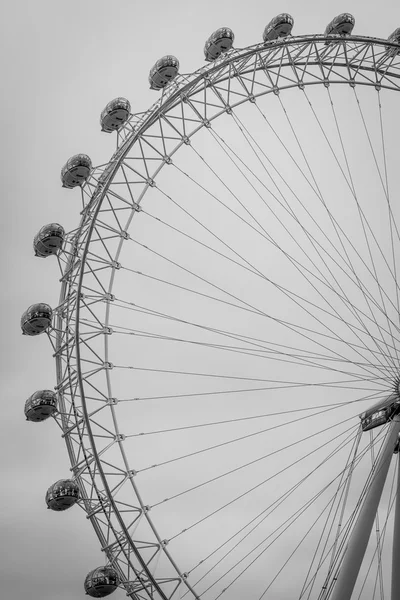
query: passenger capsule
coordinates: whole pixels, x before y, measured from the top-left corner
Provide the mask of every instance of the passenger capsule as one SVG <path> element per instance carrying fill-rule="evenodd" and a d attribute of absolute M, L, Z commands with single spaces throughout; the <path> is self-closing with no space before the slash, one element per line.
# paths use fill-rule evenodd
<path fill-rule="evenodd" d="M 54 511 L 62 511 L 66 510 L 75 504 L 79 499 L 79 488 L 75 481 L 67 479 L 60 480 L 53 484 L 47 491 L 45 498 L 46 503 L 48 508 Z"/>
<path fill-rule="evenodd" d="M 177 58 L 171 55 L 167 55 L 157 61 L 150 71 L 149 78 L 150 88 L 157 90 L 164 88 L 169 83 L 177 76 L 179 68 L 179 62 Z"/>
<path fill-rule="evenodd" d="M 328 25 L 326 28 L 324 35 L 340 35 L 344 36 L 351 35 L 353 29 L 355 24 L 355 18 L 351 14 L 347 13 L 343 13 L 334 18 Z"/>
<path fill-rule="evenodd" d="M 109 133 L 119 129 L 127 120 L 129 116 L 131 108 L 129 101 L 123 97 L 119 97 L 109 102 L 101 113 L 100 122 L 102 131 Z"/>
<path fill-rule="evenodd" d="M 220 28 L 214 32 L 207 40 L 204 47 L 204 51 L 205 59 L 210 62 L 216 60 L 221 54 L 226 52 L 231 49 L 234 41 L 234 35 L 232 30 L 228 28 Z"/>
<path fill-rule="evenodd" d="M 39 303 L 30 306 L 23 314 L 21 318 L 21 328 L 24 335 L 34 336 L 43 333 L 50 327 L 52 320 L 53 312 L 50 306 L 44 303 Z"/>
<path fill-rule="evenodd" d="M 71 157 L 62 168 L 61 173 L 61 179 L 63 187 L 72 188 L 82 185 L 88 178 L 92 167 L 91 159 L 85 154 L 78 154 Z"/>
<path fill-rule="evenodd" d="M 24 410 L 27 421 L 38 422 L 46 420 L 57 411 L 57 396 L 52 390 L 40 390 L 31 395 L 26 401 Z"/>
<path fill-rule="evenodd" d="M 388 37 L 388 41 L 395 44 L 400 45 L 400 28 L 398 28 Z M 389 52 L 394 55 L 400 53 L 400 48 L 398 48 L 388 47 Z"/>
<path fill-rule="evenodd" d="M 264 29 L 263 36 L 264 43 L 283 37 L 290 35 L 294 24 L 294 20 L 292 16 L 286 13 L 282 13 L 273 18 Z"/>
<path fill-rule="evenodd" d="M 65 232 L 62 226 L 56 223 L 52 223 L 42 227 L 35 237 L 33 243 L 35 255 L 39 257 L 45 257 L 58 254 L 63 244 Z"/>
<path fill-rule="evenodd" d="M 88 573 L 85 579 L 84 586 L 85 592 L 90 596 L 96 598 L 102 598 L 108 596 L 116 590 L 120 582 L 118 574 L 116 570 L 109 566 L 99 567 Z"/>

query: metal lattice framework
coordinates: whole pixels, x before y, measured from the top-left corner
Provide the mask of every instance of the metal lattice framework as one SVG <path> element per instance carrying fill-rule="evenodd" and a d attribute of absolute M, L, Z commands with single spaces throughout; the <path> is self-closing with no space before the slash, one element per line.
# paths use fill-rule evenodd
<path fill-rule="evenodd" d="M 129 239 L 132 220 L 138 218 L 146 192 L 157 185 L 157 177 L 164 167 L 168 169 L 180 147 L 191 144 L 192 137 L 203 128 L 212 128 L 214 120 L 247 102 L 256 103 L 258 98 L 267 94 L 280 94 L 291 87 L 303 90 L 308 86 L 323 85 L 371 86 L 377 89 L 400 91 L 400 62 L 395 45 L 379 39 L 353 36 L 346 39 L 313 35 L 289 38 L 273 43 L 232 50 L 213 63 L 189 75 L 181 75 L 163 91 L 159 99 L 147 112 L 134 116 L 118 131 L 118 148 L 108 163 L 93 170 L 90 178 L 82 188 L 83 207 L 79 226 L 67 236 L 63 252 L 59 258 L 63 273 L 59 305 L 56 309 L 55 327 L 50 334 L 56 359 L 59 412 L 56 418 L 66 441 L 74 477 L 79 483 L 82 495 L 81 504 L 93 526 L 108 560 L 117 568 L 127 592 L 133 598 L 170 600 L 190 591 L 190 597 L 198 598 L 185 573 L 181 572 L 169 550 L 167 541 L 161 539 L 135 481 L 135 473 L 124 450 L 125 435 L 116 415 L 118 399 L 114 397 L 111 378 L 113 367 L 109 357 L 109 341 L 114 333 L 110 324 L 110 308 L 114 300 L 113 285 L 123 244 Z M 122 487 L 130 489 L 131 502 L 120 501 L 118 495 Z M 163 570 L 159 573 L 157 566 L 160 556 L 164 557 Z M 142 528 L 140 540 L 135 533 L 140 523 Z M 108 428 L 101 418 L 106 412 L 109 424 Z"/>

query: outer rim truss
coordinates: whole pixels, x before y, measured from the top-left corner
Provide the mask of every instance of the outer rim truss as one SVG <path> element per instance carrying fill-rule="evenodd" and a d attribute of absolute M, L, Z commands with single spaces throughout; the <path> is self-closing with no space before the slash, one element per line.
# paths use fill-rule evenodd
<path fill-rule="evenodd" d="M 55 332 L 57 381 L 60 398 L 60 419 L 74 474 L 82 490 L 83 506 L 109 559 L 119 570 L 129 595 L 134 598 L 172 598 L 182 582 L 186 584 L 193 596 L 197 597 L 159 537 L 133 480 L 133 474 L 128 467 L 122 479 L 131 481 L 137 497 L 137 504 L 132 507 L 134 522 L 143 517 L 147 519 L 156 539 L 146 543 L 155 550 L 150 559 L 142 559 L 142 550 L 127 528 L 107 482 L 105 463 L 101 456 L 105 449 L 98 449 L 93 429 L 94 413 L 87 410 L 88 380 L 93 373 L 105 371 L 108 397 L 103 397 L 112 412 L 115 400 L 112 396 L 108 357 L 109 316 L 114 277 L 123 243 L 128 236 L 127 230 L 147 190 L 154 185 L 158 174 L 182 145 L 189 144 L 192 136 L 204 127 L 210 127 L 213 120 L 245 102 L 255 102 L 258 96 L 295 87 L 302 89 L 309 85 L 358 84 L 400 91 L 400 62 L 394 52 L 399 47 L 384 40 L 355 36 L 347 37 L 301 36 L 263 45 L 259 44 L 242 50 L 232 50 L 212 64 L 188 76 L 182 75 L 167 88 L 149 111 L 131 118 L 118 134 L 118 149 L 105 167 L 94 170 L 83 190 L 83 209 L 80 226 L 67 240 L 68 256 L 63 275 Z M 89 340 L 87 325 L 81 321 L 82 315 L 87 316 L 92 302 L 106 302 L 104 322 L 91 328 L 92 336 L 104 336 L 104 360 L 87 372 L 81 361 L 81 349 Z M 173 582 L 172 591 L 166 592 L 165 580 L 158 580 L 149 567 L 156 553 L 164 551 L 171 563 L 172 577 L 168 579 L 169 588 Z M 85 276 L 99 268 L 99 262 L 109 275 L 108 289 L 90 295 L 85 288 Z M 122 197 L 113 182 L 118 171 L 125 166 L 132 170 L 137 180 L 127 185 L 137 193 L 129 198 Z M 105 220 L 102 213 L 102 205 L 115 202 L 128 211 L 125 228 Z M 92 251 L 95 231 L 98 237 L 109 235 L 119 240 L 113 256 Z M 123 440 L 114 421 L 115 433 L 109 444 L 117 443 L 121 449 L 124 462 L 128 465 L 123 449 Z M 139 148 L 134 169 L 125 161 L 134 147 Z M 157 154 L 159 159 L 147 160 L 146 147 Z M 174 110 L 182 114 L 181 121 L 171 118 Z M 156 141 L 150 133 L 157 131 Z M 85 446 L 86 436 L 91 443 Z M 190 120 L 184 116 L 190 113 Z"/>

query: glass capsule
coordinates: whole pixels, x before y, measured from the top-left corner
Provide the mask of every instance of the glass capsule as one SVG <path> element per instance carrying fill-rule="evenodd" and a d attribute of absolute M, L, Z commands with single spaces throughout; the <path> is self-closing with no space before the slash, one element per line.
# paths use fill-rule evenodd
<path fill-rule="evenodd" d="M 116 570 L 109 566 L 99 567 L 89 572 L 85 579 L 84 586 L 85 592 L 90 596 L 96 598 L 102 598 L 108 596 L 116 590 L 120 582 L 118 574 Z"/>
<path fill-rule="evenodd" d="M 27 420 L 34 422 L 40 422 L 47 419 L 57 411 L 57 396 L 52 390 L 38 390 L 26 400 L 24 412 Z"/>
<path fill-rule="evenodd" d="M 400 45 L 400 28 L 397 28 L 393 33 L 388 36 L 388 41 L 395 44 Z M 386 47 L 391 55 L 395 55 L 400 53 L 400 48 L 395 48 L 391 46 Z"/>
<path fill-rule="evenodd" d="M 48 508 L 54 511 L 62 511 L 66 510 L 75 504 L 79 499 L 79 488 L 75 481 L 68 479 L 64 479 L 56 482 L 47 490 L 45 500 Z"/>
<path fill-rule="evenodd" d="M 324 35 L 341 35 L 345 36 L 351 34 L 355 24 L 355 18 L 351 14 L 347 13 L 342 13 L 333 19 L 327 26 Z"/>
<path fill-rule="evenodd" d="M 73 188 L 77 186 L 81 186 L 88 179 L 92 166 L 90 158 L 85 154 L 78 154 L 71 157 L 62 168 L 61 173 L 61 180 L 64 188 Z"/>
<path fill-rule="evenodd" d="M 157 61 L 150 71 L 149 78 L 150 88 L 158 90 L 163 88 L 177 76 L 179 68 L 179 62 L 177 58 L 171 55 L 167 55 Z"/>
<path fill-rule="evenodd" d="M 100 118 L 100 122 L 102 131 L 110 133 L 111 132 L 119 129 L 128 119 L 131 109 L 129 101 L 121 96 L 108 103 L 102 112 Z"/>
<path fill-rule="evenodd" d="M 65 234 L 64 228 L 60 225 L 56 223 L 52 223 L 42 227 L 36 235 L 33 243 L 35 255 L 39 257 L 45 257 L 58 254 L 62 247 Z"/>
<path fill-rule="evenodd" d="M 204 53 L 206 61 L 213 61 L 217 59 L 221 54 L 226 52 L 231 49 L 234 41 L 234 35 L 232 30 L 228 28 L 224 27 L 225 28 L 220 28 L 211 34 L 211 35 L 207 40 L 204 47 Z"/>
<path fill-rule="evenodd" d="M 31 305 L 23 314 L 21 318 L 21 328 L 24 335 L 35 336 L 45 332 L 51 325 L 53 313 L 51 308 L 48 304 L 42 303 L 36 303 L 38 304 Z"/>
<path fill-rule="evenodd" d="M 294 24 L 294 19 L 290 14 L 286 13 L 282 13 L 273 18 L 268 24 L 265 28 L 263 34 L 263 39 L 265 43 L 276 39 L 290 35 Z"/>

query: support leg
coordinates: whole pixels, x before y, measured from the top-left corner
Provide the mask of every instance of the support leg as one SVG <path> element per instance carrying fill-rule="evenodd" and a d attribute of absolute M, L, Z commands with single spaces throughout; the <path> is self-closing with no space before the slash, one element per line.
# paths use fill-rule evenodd
<path fill-rule="evenodd" d="M 393 536 L 392 563 L 392 584 L 391 599 L 396 600 L 400 599 L 400 460 L 398 460 L 397 487 L 397 492 L 395 504 L 395 518 Z"/>
<path fill-rule="evenodd" d="M 390 464 L 400 428 L 400 417 L 396 416 L 389 426 L 389 431 L 368 490 L 358 517 L 348 543 L 345 553 L 342 566 L 330 600 L 351 600 L 353 591 L 367 546 Z"/>

